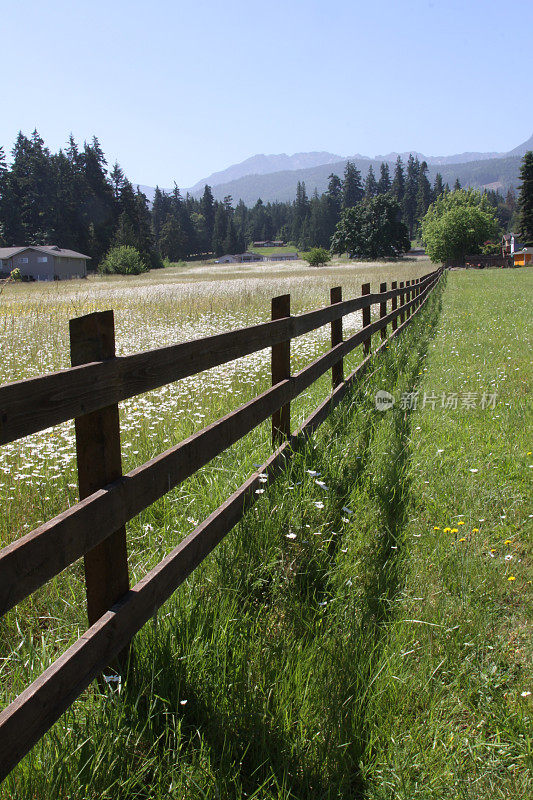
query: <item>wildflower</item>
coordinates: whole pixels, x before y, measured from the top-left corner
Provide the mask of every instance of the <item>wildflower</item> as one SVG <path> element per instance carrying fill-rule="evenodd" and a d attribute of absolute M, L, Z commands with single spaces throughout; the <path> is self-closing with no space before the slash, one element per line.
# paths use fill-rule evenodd
<path fill-rule="evenodd" d="M 317 509 L 323 509 L 324 507 L 324 503 L 320 501 L 316 501 L 314 504 Z"/>
<path fill-rule="evenodd" d="M 452 528 L 450 532 L 453 533 L 457 533 L 458 531 L 458 529 L 456 528 Z"/>
<path fill-rule="evenodd" d="M 505 561 L 509 561 L 513 559 L 513 556 L 509 554 L 508 553 L 505 557 Z"/>
<path fill-rule="evenodd" d="M 291 532 L 286 535 L 286 538 L 290 539 L 294 539 L 296 538 L 296 534 Z"/>
<path fill-rule="evenodd" d="M 466 538 L 464 537 L 461 538 L 457 541 L 461 542 L 465 542 L 466 540 Z"/>
<path fill-rule="evenodd" d="M 310 476 L 315 477 L 320 474 L 318 472 L 314 470 L 309 470 L 308 468 L 307 472 Z"/>
<path fill-rule="evenodd" d="M 433 529 L 435 531 L 440 530 L 440 526 L 434 526 Z"/>
<path fill-rule="evenodd" d="M 504 541 L 504 544 L 507 545 L 511 544 L 512 542 L 513 541 L 508 539 Z"/>
<path fill-rule="evenodd" d="M 443 532 L 450 532 L 451 530 L 449 527 L 445 527 L 443 530 Z"/>
<path fill-rule="evenodd" d="M 180 705 L 184 706 L 186 705 L 188 701 L 186 700 L 181 700 L 179 701 Z"/>
<path fill-rule="evenodd" d="M 256 489 L 255 492 L 256 494 L 260 494 L 264 493 L 265 490 L 263 489 Z"/>
<path fill-rule="evenodd" d="M 531 691 L 527 690 L 521 693 L 521 697 L 527 697 L 531 695 Z"/>
<path fill-rule="evenodd" d="M 506 579 L 509 581 L 515 581 L 516 579 L 516 577 L 511 575 Z"/>
<path fill-rule="evenodd" d="M 473 527 L 472 532 L 475 533 L 479 532 L 479 529 L 478 528 L 474 528 Z"/>
<path fill-rule="evenodd" d="M 479 470 L 476 468 L 471 468 L 469 471 L 472 473 L 477 473 Z"/>
<path fill-rule="evenodd" d="M 458 522 L 458 525 L 464 525 L 465 523 L 465 522 L 461 520 L 461 521 Z"/>

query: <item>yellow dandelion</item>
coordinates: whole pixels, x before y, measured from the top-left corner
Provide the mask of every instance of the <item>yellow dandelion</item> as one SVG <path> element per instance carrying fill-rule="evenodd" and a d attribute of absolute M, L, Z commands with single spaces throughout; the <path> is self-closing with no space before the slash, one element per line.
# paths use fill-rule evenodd
<path fill-rule="evenodd" d="M 435 531 L 440 530 L 440 526 L 434 526 L 433 529 Z"/>
<path fill-rule="evenodd" d="M 457 541 L 461 542 L 465 542 L 466 540 L 466 538 L 464 537 L 461 538 Z"/>
<path fill-rule="evenodd" d="M 474 528 L 473 527 L 472 532 L 475 533 L 479 532 L 479 529 L 478 528 Z"/>
<path fill-rule="evenodd" d="M 513 541 L 508 539 L 504 541 L 504 544 L 507 545 L 513 543 L 511 542 Z"/>
<path fill-rule="evenodd" d="M 450 532 L 451 529 L 449 527 L 445 527 L 443 530 L 443 532 Z"/>
<path fill-rule="evenodd" d="M 458 532 L 458 528 L 452 528 L 451 531 L 451 533 L 456 533 Z"/>
<path fill-rule="evenodd" d="M 493 548 L 494 549 L 490 549 L 490 552 L 493 553 L 497 551 Z"/>
<path fill-rule="evenodd" d="M 509 581 L 515 581 L 516 579 L 516 577 L 511 575 L 506 579 Z"/>
<path fill-rule="evenodd" d="M 460 521 L 459 520 L 458 525 L 464 525 L 465 523 L 464 521 Z"/>
<path fill-rule="evenodd" d="M 527 454 L 529 456 L 531 456 L 533 454 L 532 451 L 528 451 Z"/>

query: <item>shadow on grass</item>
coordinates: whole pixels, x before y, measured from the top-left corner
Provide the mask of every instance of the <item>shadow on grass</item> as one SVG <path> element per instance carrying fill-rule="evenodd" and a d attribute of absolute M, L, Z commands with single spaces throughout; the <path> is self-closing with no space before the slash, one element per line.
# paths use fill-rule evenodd
<path fill-rule="evenodd" d="M 183 658 L 176 659 L 176 648 L 205 633 L 212 642 L 220 625 L 219 607 L 202 608 L 197 629 L 193 611 L 187 620 L 176 618 L 161 637 L 152 639 L 152 650 L 146 650 L 129 679 L 123 697 L 132 719 L 149 719 L 148 738 L 159 745 L 163 761 L 167 757 L 169 716 L 180 720 L 181 758 L 190 757 L 201 741 L 209 753 L 217 787 L 203 796 L 236 797 L 267 797 L 304 799 L 363 798 L 368 794 L 362 767 L 368 750 L 373 722 L 368 713 L 369 694 L 387 636 L 387 623 L 394 612 L 394 602 L 403 584 L 404 530 L 410 502 L 410 489 L 406 477 L 411 456 L 409 445 L 411 414 L 397 405 L 384 416 L 364 399 L 365 386 L 361 385 L 354 389 L 350 405 L 367 402 L 369 413 L 359 414 L 356 440 L 357 458 L 348 440 L 342 468 L 328 479 L 332 527 L 339 525 L 353 487 L 364 484 L 381 521 L 380 532 L 365 563 L 365 575 L 360 612 L 349 645 L 340 645 L 341 639 L 333 631 L 340 623 L 332 617 L 331 685 L 334 697 L 323 715 L 328 718 L 327 729 L 335 730 L 331 743 L 325 742 L 321 752 L 305 746 L 272 712 L 267 695 L 246 691 L 247 681 L 241 676 L 238 707 L 228 710 L 228 703 L 212 700 L 225 690 L 218 676 L 196 676 Z M 330 582 L 342 540 L 340 533 L 330 544 L 325 562 L 307 563 L 308 571 L 297 580 L 295 620 L 286 622 L 285 639 L 269 650 L 271 656 L 286 660 L 316 622 L 318 603 L 334 590 Z M 391 386 L 401 380 L 413 391 L 440 313 L 438 296 L 423 320 L 418 320 L 409 336 L 391 358 L 385 353 L 383 369 Z M 274 583 L 267 574 L 256 597 L 250 580 L 241 572 L 235 586 L 237 605 L 251 618 L 258 604 L 275 604 Z M 329 422 L 332 442 L 341 442 L 349 411 L 343 410 Z M 387 456 L 381 458 L 377 478 L 372 447 L 380 430 L 387 438 Z M 275 664 L 269 663 L 266 676 L 275 682 Z M 148 686 L 144 676 L 153 669 L 157 672 Z M 151 798 L 149 789 L 142 793 L 135 796 Z M 220 646 L 238 646 L 229 639 Z M 313 455 L 320 467 L 321 454 Z M 323 446 L 325 452 L 329 447 L 329 440 Z"/>

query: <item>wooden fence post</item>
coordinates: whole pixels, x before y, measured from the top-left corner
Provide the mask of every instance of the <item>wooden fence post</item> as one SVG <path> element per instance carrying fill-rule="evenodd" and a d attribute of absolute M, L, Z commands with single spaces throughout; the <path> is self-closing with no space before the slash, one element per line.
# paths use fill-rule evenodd
<path fill-rule="evenodd" d="M 332 348 L 339 344 L 343 341 L 343 320 L 342 317 L 331 322 L 331 346 Z M 340 359 L 332 368 L 332 386 L 333 390 L 344 381 L 343 359 Z M 330 290 L 330 301 L 332 305 L 342 301 L 342 287 L 335 287 Z"/>
<path fill-rule="evenodd" d="M 380 302 L 380 318 L 386 317 L 387 312 L 387 302 Z M 385 325 L 381 330 L 380 335 L 381 333 L 381 339 L 383 340 L 387 338 L 387 328 Z M 387 283 L 383 281 L 380 285 L 380 293 L 383 293 L 387 291 Z"/>
<path fill-rule="evenodd" d="M 121 477 L 122 473 L 118 403 L 87 414 L 75 419 L 78 480 L 80 500 Z M 124 525 L 87 553 L 84 557 L 88 620 L 91 627 L 122 596 L 129 590 L 126 532 Z M 91 314 L 70 320 L 70 345 L 72 366 L 115 358 L 115 336 L 113 311 L 106 311 Z"/>
<path fill-rule="evenodd" d="M 401 310 L 402 308 L 400 315 L 400 323 L 403 323 L 405 320 L 405 312 L 402 307 L 404 306 L 405 302 L 405 294 L 403 291 L 400 296 L 400 303 L 399 303 Z M 402 289 L 405 287 L 405 282 L 401 281 L 399 284 L 399 288 Z"/>
<path fill-rule="evenodd" d="M 290 378 L 290 339 L 272 346 L 271 367 L 273 386 L 283 380 Z M 290 401 L 272 415 L 272 443 L 276 449 L 282 442 L 290 438 L 290 428 L 291 424 L 290 413 Z M 290 293 L 272 299 L 271 306 L 271 316 L 272 320 L 290 317 Z"/>
<path fill-rule="evenodd" d="M 370 306 L 366 306 L 368 307 L 362 309 L 362 314 L 363 328 L 370 325 L 371 319 L 371 310 Z M 370 353 L 371 345 L 371 336 L 363 342 L 363 352 L 365 356 Z M 370 295 L 370 283 L 366 283 L 362 285 L 361 296 Z"/>
<path fill-rule="evenodd" d="M 398 297 L 396 296 L 392 298 L 391 305 L 391 310 L 394 311 L 398 308 Z M 395 331 L 398 326 L 398 319 L 396 316 L 392 321 L 392 330 Z M 391 289 L 397 289 L 397 281 L 393 281 L 391 284 Z"/>
<path fill-rule="evenodd" d="M 412 296 L 412 292 L 411 288 L 409 288 L 406 297 L 406 303 L 407 303 L 411 300 Z M 410 307 L 406 309 L 406 315 L 407 319 L 411 316 L 412 310 L 411 306 Z M 411 281 L 410 280 L 406 281 L 406 287 L 411 287 Z"/>

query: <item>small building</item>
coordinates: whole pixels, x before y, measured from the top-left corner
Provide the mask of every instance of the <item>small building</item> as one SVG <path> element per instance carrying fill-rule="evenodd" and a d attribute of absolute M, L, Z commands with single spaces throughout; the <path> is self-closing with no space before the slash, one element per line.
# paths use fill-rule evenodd
<path fill-rule="evenodd" d="M 18 269 L 23 279 L 42 281 L 60 280 L 87 277 L 87 263 L 91 257 L 74 251 L 53 246 L 32 246 L 0 248 L 0 274 L 9 275 L 14 269 Z"/>
<path fill-rule="evenodd" d="M 216 259 L 214 263 L 240 263 L 259 262 L 264 260 L 264 256 L 251 252 L 246 252 L 239 254 L 227 254 Z"/>
<path fill-rule="evenodd" d="M 515 251 L 513 255 L 514 266 L 517 267 L 529 265 L 533 265 L 533 247 L 525 247 L 521 250 Z"/>
<path fill-rule="evenodd" d="M 501 249 L 502 247 L 502 255 L 511 257 L 520 248 L 518 237 L 515 233 L 511 233 L 507 234 L 504 234 L 502 238 Z"/>
<path fill-rule="evenodd" d="M 252 243 L 253 247 L 281 247 L 285 246 L 284 241 L 273 241 L 267 240 L 269 241 L 258 241 Z"/>

